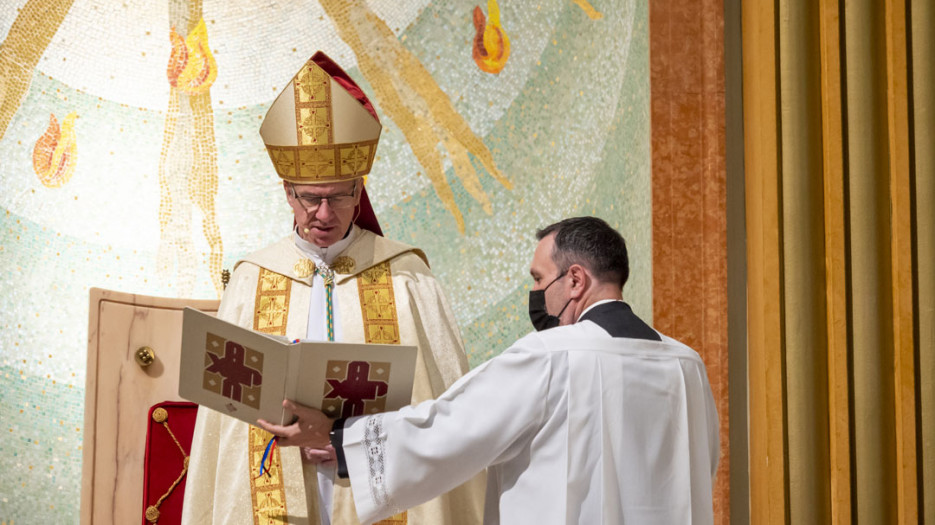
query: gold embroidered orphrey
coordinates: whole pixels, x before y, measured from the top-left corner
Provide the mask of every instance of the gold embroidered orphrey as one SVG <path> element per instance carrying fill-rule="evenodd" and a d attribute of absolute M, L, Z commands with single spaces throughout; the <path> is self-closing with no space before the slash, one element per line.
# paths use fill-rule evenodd
<path fill-rule="evenodd" d="M 389 262 L 385 262 L 363 271 L 358 277 L 358 287 L 363 318 L 366 343 L 389 344 L 400 344 L 398 323 Z"/>
<path fill-rule="evenodd" d="M 336 273 L 343 274 L 351 274 L 356 266 L 356 262 L 352 257 L 346 256 L 339 256 L 332 262 L 331 267 Z"/>
<path fill-rule="evenodd" d="M 250 424 L 248 436 L 248 465 L 250 469 L 251 489 L 255 525 L 271 525 L 283 523 L 287 516 L 285 489 L 282 474 L 282 466 L 279 451 L 276 447 L 272 451 L 269 467 L 261 477 L 252 471 L 260 467 L 268 441 L 272 438 L 272 434 Z M 292 280 L 280 274 L 261 268 L 257 285 L 254 323 L 253 330 L 273 335 L 285 335 L 287 317 Z"/>
<path fill-rule="evenodd" d="M 268 153 L 278 175 L 282 178 L 297 184 L 334 182 L 354 179 L 369 173 L 372 167 L 378 139 L 333 145 L 329 144 L 296 146 L 266 145 Z"/>
<path fill-rule="evenodd" d="M 336 273 L 341 274 L 351 274 L 356 266 L 355 260 L 348 256 L 338 256 L 329 267 Z M 298 278 L 303 279 L 308 277 L 315 273 L 317 266 L 311 259 L 303 258 L 296 262 L 293 267 L 293 272 Z"/>
<path fill-rule="evenodd" d="M 295 78 L 293 91 L 294 95 L 297 141 L 298 145 L 329 145 L 333 143 L 333 127 L 331 87 L 331 78 L 322 68 L 310 61 Z"/>
<path fill-rule="evenodd" d="M 303 279 L 309 277 L 315 272 L 316 268 L 316 264 L 312 260 L 304 258 L 296 262 L 293 267 L 293 271 L 296 276 Z"/>
<path fill-rule="evenodd" d="M 366 343 L 400 344 L 399 329 L 389 260 L 357 274 L 357 281 Z M 249 435 L 250 473 L 255 525 L 271 525 L 283 523 L 287 515 L 281 461 L 278 449 L 273 450 L 269 473 L 256 478 L 251 469 L 259 465 L 271 434 L 251 425 Z M 257 287 L 255 309 L 254 330 L 275 335 L 285 335 L 285 328 L 288 317 L 289 298 L 292 282 L 289 278 L 261 267 Z M 334 262 L 334 269 L 340 273 L 349 273 L 356 264 L 352 257 L 340 256 Z M 378 525 L 407 525 L 409 516 L 405 511 L 378 523 Z"/>

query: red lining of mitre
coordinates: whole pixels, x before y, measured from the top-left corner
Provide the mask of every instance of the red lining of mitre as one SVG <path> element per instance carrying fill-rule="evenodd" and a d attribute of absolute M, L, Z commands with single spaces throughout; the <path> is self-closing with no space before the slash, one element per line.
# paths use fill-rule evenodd
<path fill-rule="evenodd" d="M 322 69 L 338 83 L 361 104 L 373 117 L 379 124 L 379 118 L 372 104 L 364 92 L 347 74 L 342 68 L 323 52 L 319 51 L 312 56 L 311 60 Z M 353 221 L 360 227 L 382 236 L 382 230 L 376 217 L 365 188 L 362 188 L 361 198 L 355 214 L 357 218 Z"/>
<path fill-rule="evenodd" d="M 346 72 L 323 52 L 319 51 L 310 59 L 314 62 L 343 87 L 350 94 L 363 105 L 366 110 L 379 122 L 379 118 L 373 106 L 361 88 L 348 76 Z"/>

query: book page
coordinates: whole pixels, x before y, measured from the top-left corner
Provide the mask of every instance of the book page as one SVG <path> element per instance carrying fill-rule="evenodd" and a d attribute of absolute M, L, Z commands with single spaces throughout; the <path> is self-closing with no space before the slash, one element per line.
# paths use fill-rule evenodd
<path fill-rule="evenodd" d="M 416 356 L 416 346 L 303 342 L 298 344 L 300 359 L 299 372 L 294 399 L 301 404 L 321 409 L 329 417 L 350 417 L 394 410 L 410 405 Z"/>
<path fill-rule="evenodd" d="M 263 334 L 243 328 L 187 307 L 183 313 L 183 331 L 180 361 L 179 396 L 252 424 L 261 418 L 273 422 L 279 422 L 292 415 L 284 414 L 282 407 L 287 382 L 289 345 Z"/>

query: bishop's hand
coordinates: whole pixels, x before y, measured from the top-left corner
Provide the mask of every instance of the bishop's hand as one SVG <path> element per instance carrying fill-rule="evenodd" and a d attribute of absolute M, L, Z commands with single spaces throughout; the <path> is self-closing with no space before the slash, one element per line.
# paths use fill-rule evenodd
<path fill-rule="evenodd" d="M 295 416 L 294 422 L 289 425 L 276 425 L 261 419 L 257 421 L 258 426 L 279 437 L 278 446 L 298 446 L 314 449 L 325 450 L 330 447 L 330 436 L 333 420 L 320 411 L 316 409 L 295 403 L 289 400 L 283 400 L 283 407 L 291 411 Z"/>

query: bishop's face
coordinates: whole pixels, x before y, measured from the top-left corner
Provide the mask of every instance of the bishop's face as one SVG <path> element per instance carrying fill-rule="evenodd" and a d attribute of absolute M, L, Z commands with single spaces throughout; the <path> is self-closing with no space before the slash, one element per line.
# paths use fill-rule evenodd
<path fill-rule="evenodd" d="M 354 218 L 355 209 L 360 200 L 360 190 L 356 181 L 321 184 L 295 184 L 284 182 L 287 199 L 293 210 L 300 237 L 318 247 L 329 247 L 345 236 Z"/>

